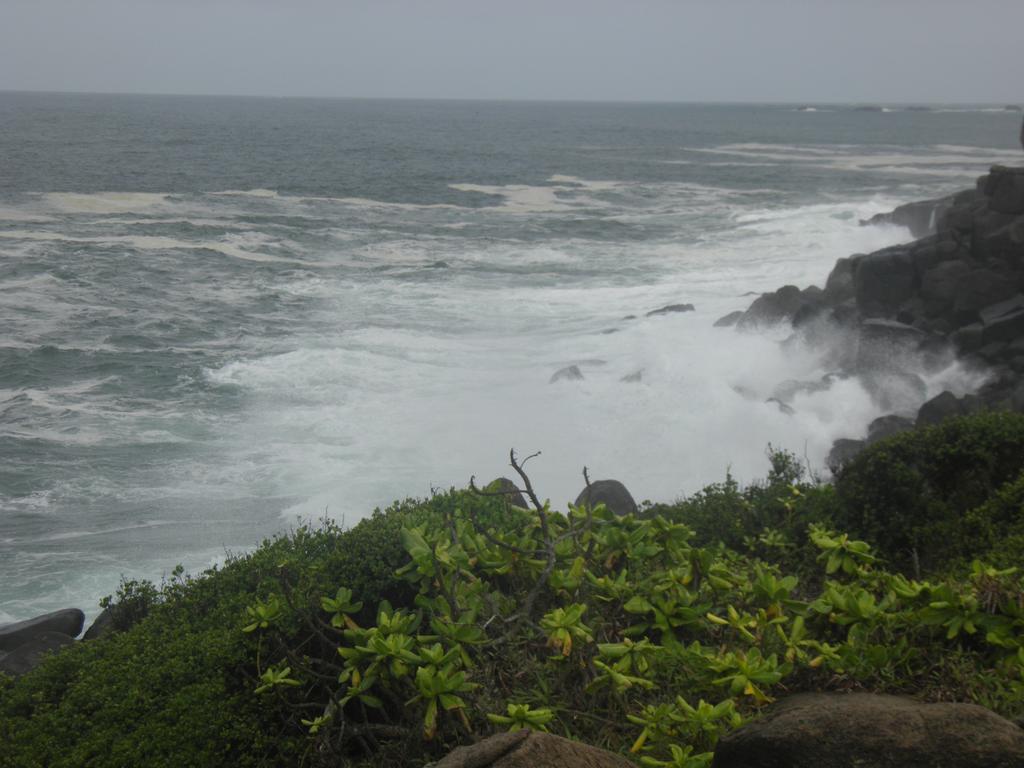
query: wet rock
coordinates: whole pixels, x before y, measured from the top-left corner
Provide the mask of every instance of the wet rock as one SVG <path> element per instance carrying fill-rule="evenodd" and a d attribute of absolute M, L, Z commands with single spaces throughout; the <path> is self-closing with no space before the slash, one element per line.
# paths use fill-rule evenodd
<path fill-rule="evenodd" d="M 669 314 L 695 311 L 694 304 L 671 304 L 645 313 L 647 317 Z"/>
<path fill-rule="evenodd" d="M 549 383 L 554 383 L 560 381 L 576 381 L 584 379 L 584 375 L 577 365 L 570 365 L 555 372 L 550 378 Z"/>
<path fill-rule="evenodd" d="M 939 216 L 953 204 L 952 196 L 938 199 L 915 202 L 899 206 L 891 212 L 876 215 L 866 221 L 861 221 L 862 225 L 883 224 L 893 224 L 908 227 L 913 238 L 921 238 L 933 233 Z"/>
<path fill-rule="evenodd" d="M 643 368 L 632 373 L 628 374 L 624 376 L 620 379 L 621 382 L 630 383 L 638 383 L 642 381 Z"/>
<path fill-rule="evenodd" d="M 928 426 L 940 424 L 943 420 L 964 414 L 964 407 L 960 400 L 952 392 L 945 391 L 923 404 L 919 410 L 916 422 L 918 426 Z"/>
<path fill-rule="evenodd" d="M 842 258 L 838 260 L 827 278 L 823 296 L 824 300 L 829 304 L 833 306 L 854 298 L 854 290 L 853 275 L 856 262 L 860 256 Z"/>
<path fill-rule="evenodd" d="M 914 428 L 914 420 L 910 418 L 893 414 L 891 414 L 874 419 L 869 425 L 866 444 L 871 445 L 879 441 L 908 430 Z"/>
<path fill-rule="evenodd" d="M 712 327 L 733 327 L 743 315 L 745 313 L 741 310 L 737 310 L 729 313 L 715 321 Z"/>
<path fill-rule="evenodd" d="M 791 322 L 793 317 L 806 302 L 799 288 L 793 285 L 787 285 L 772 293 L 767 293 L 760 296 L 737 321 L 737 327 L 741 329 L 751 329 L 759 327 L 772 326 L 785 322 Z"/>
<path fill-rule="evenodd" d="M 435 764 L 435 768 L 635 768 L 634 763 L 618 755 L 547 733 L 522 730 L 517 732 L 497 734 L 470 746 L 457 748 Z"/>
<path fill-rule="evenodd" d="M 763 716 L 719 739 L 711 768 L 903 768 L 1018 768 L 1024 764 L 1024 729 L 978 705 L 958 703 L 923 703 L 901 697 L 856 693 L 852 694 L 806 694 L 789 697 L 768 708 Z"/>
<path fill-rule="evenodd" d="M 86 641 L 93 640 L 112 634 L 116 631 L 113 611 L 111 607 L 106 607 L 99 615 L 85 632 L 81 639 Z"/>
<path fill-rule="evenodd" d="M 510 505 L 526 509 L 530 508 L 515 482 L 508 478 L 503 477 L 499 477 L 488 484 L 483 490 L 489 493 L 501 493 Z"/>
<path fill-rule="evenodd" d="M 912 298 L 916 291 L 916 272 L 910 253 L 902 247 L 896 247 L 883 250 L 862 257 L 857 263 L 854 273 L 854 291 L 858 308 L 865 317 L 893 317 L 902 304 Z"/>
<path fill-rule="evenodd" d="M 924 310 L 926 314 L 933 317 L 942 315 L 952 310 L 959 286 L 966 276 L 972 271 L 967 263 L 958 260 L 941 263 L 926 271 L 922 276 L 920 293 L 924 303 Z"/>
<path fill-rule="evenodd" d="M 616 515 L 636 514 L 637 506 L 632 496 L 622 483 L 613 479 L 592 481 L 578 496 L 573 504 L 578 507 L 584 505 L 593 507 L 599 504 L 603 504 Z"/>
<path fill-rule="evenodd" d="M 63 633 L 52 631 L 43 631 L 23 642 L 0 658 L 0 672 L 15 677 L 22 675 L 32 670 L 42 661 L 44 657 L 74 643 L 73 637 Z"/>
<path fill-rule="evenodd" d="M 892 370 L 884 371 L 877 370 L 864 372 L 859 376 L 859 380 L 873 400 L 882 410 L 892 412 L 911 412 L 924 400 L 927 389 L 925 382 L 919 375 L 905 371 Z"/>
<path fill-rule="evenodd" d="M 1005 276 L 988 269 L 975 269 L 961 276 L 954 291 L 954 313 L 961 325 L 978 320 L 978 312 L 982 309 L 1009 299 L 1017 292 L 1016 285 Z"/>
<path fill-rule="evenodd" d="M 54 632 L 74 638 L 80 634 L 84 625 L 85 617 L 83 612 L 76 608 L 60 610 L 19 622 L 0 626 L 0 651 L 12 651 L 32 638 L 45 632 Z"/>
<path fill-rule="evenodd" d="M 987 344 L 997 341 L 1012 341 L 1024 335 L 1024 295 L 1019 294 L 1011 298 L 984 308 L 979 313 L 982 323 L 981 340 L 982 344 Z"/>
<path fill-rule="evenodd" d="M 834 441 L 830 451 L 826 460 L 826 466 L 835 474 L 839 472 L 841 468 L 852 460 L 866 447 L 866 441 L 846 438 L 841 438 Z"/>
<path fill-rule="evenodd" d="M 1016 215 L 1024 214 L 1024 168 L 1013 168 L 1002 166 L 993 166 L 989 173 L 982 191 L 988 198 L 988 205 L 991 210 L 996 212 Z"/>
<path fill-rule="evenodd" d="M 876 371 L 896 370 L 905 365 L 908 357 L 913 355 L 919 350 L 927 335 L 920 329 L 898 321 L 873 318 L 861 321 L 860 328 L 856 368 L 862 371 Z"/>

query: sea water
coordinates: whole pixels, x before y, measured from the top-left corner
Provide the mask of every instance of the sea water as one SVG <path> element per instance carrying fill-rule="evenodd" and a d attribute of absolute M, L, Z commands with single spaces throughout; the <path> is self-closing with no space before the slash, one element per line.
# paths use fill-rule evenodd
<path fill-rule="evenodd" d="M 970 186 L 993 162 L 1015 162 L 1018 114 L 969 106 L 865 113 L 841 106 L 620 104 L 258 99 L 0 93 L 0 623 L 74 605 L 95 616 L 98 598 L 115 590 L 121 577 L 159 579 L 178 563 L 195 572 L 302 521 L 330 517 L 350 525 L 390 501 L 508 474 L 508 452 L 542 453 L 528 465 L 535 488 L 558 507 L 576 498 L 586 465 L 592 478 L 617 477 L 640 499 L 669 501 L 731 474 L 742 482 L 764 476 L 768 444 L 793 451 L 820 471 L 834 438 L 859 435 L 882 410 L 853 379 L 795 398 L 791 416 L 765 400 L 787 379 L 817 379 L 829 370 L 814 351 L 780 348 L 786 329 L 747 334 L 711 326 L 717 318 L 784 284 L 821 285 L 836 259 L 909 240 L 905 228 L 858 224 L 875 213 Z M 955 366 L 928 378 L 929 392 L 969 389 L 977 380 Z M 553 372 L 575 363 L 585 378 L 550 383 Z M 649 310 L 691 302 L 695 311 L 646 317 Z"/>

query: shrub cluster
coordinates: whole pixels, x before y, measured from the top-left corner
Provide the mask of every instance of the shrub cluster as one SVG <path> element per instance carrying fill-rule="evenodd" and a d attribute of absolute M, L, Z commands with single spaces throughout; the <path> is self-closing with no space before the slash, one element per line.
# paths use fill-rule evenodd
<path fill-rule="evenodd" d="M 1012 717 L 1024 714 L 1024 584 L 1014 567 L 1024 553 L 1024 416 L 983 414 L 893 438 L 872 447 L 843 471 L 833 488 L 807 478 L 793 455 L 771 451 L 771 471 L 764 481 L 742 489 L 731 477 L 675 504 L 650 507 L 635 516 L 616 517 L 603 509 L 512 508 L 503 497 L 462 490 L 399 503 L 344 531 L 331 524 L 300 528 L 195 579 L 176 572 L 161 586 L 129 581 L 111 602 L 117 633 L 62 651 L 19 680 L 0 679 L 0 766 L 113 766 L 416 765 L 491 729 L 524 727 L 551 730 L 634 756 L 646 766 L 706 766 L 717 737 L 752 716 L 770 699 L 800 690 L 864 689 L 977 702 Z"/>

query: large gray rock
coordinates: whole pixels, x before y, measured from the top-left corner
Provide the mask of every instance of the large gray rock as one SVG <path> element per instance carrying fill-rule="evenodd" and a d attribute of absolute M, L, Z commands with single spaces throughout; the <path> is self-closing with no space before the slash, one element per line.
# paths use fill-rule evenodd
<path fill-rule="evenodd" d="M 860 440 L 845 438 L 840 438 L 834 441 L 829 454 L 826 460 L 826 466 L 836 475 L 845 465 L 851 461 L 867 446 L 865 440 Z"/>
<path fill-rule="evenodd" d="M 711 768 L 1021 768 L 1024 764 L 1024 730 L 981 706 L 958 703 L 923 703 L 900 697 L 856 693 L 852 694 L 806 694 L 789 697 L 768 708 L 763 716 L 719 739 Z"/>
<path fill-rule="evenodd" d="M 523 730 L 516 732 L 497 734 L 470 746 L 457 748 L 435 764 L 435 768 L 635 768 L 635 764 L 621 756 L 551 734 Z"/>
<path fill-rule="evenodd" d="M 869 425 L 866 444 L 870 445 L 892 436 L 914 428 L 914 420 L 900 415 L 891 414 L 874 419 Z"/>
<path fill-rule="evenodd" d="M 63 633 L 51 631 L 44 631 L 35 635 L 8 653 L 0 657 L 0 672 L 15 677 L 25 674 L 35 668 L 42 660 L 46 656 L 74 643 L 74 638 Z"/>
<path fill-rule="evenodd" d="M 965 412 L 964 406 L 960 399 L 947 390 L 926 402 L 919 409 L 916 422 L 918 426 L 928 426 L 940 424 L 947 419 L 961 415 Z"/>
<path fill-rule="evenodd" d="M 530 508 L 518 487 L 511 479 L 503 477 L 499 477 L 487 485 L 483 490 L 489 493 L 501 493 L 510 505 L 526 509 Z"/>
<path fill-rule="evenodd" d="M 637 506 L 632 496 L 623 484 L 616 480 L 609 479 L 594 481 L 578 495 L 574 505 L 578 507 L 584 505 L 592 507 L 602 503 L 616 515 L 636 514 Z"/>
<path fill-rule="evenodd" d="M 984 308 L 979 312 L 982 324 L 981 337 L 979 347 L 997 341 L 1007 341 L 1011 342 L 1024 335 L 1024 295 L 1018 294 L 1011 298 Z"/>
<path fill-rule="evenodd" d="M 855 264 L 860 257 L 846 257 L 838 259 L 827 278 L 823 298 L 830 305 L 834 306 L 850 299 L 854 298 L 854 288 L 853 277 Z"/>
<path fill-rule="evenodd" d="M 988 205 L 991 210 L 1001 213 L 1012 214 L 1024 214 L 1024 168 L 1011 168 L 1003 166 L 993 166 L 987 178 L 983 191 L 988 198 Z"/>
<path fill-rule="evenodd" d="M 750 329 L 767 326 L 773 326 L 785 322 L 791 322 L 796 313 L 805 305 L 806 301 L 800 289 L 793 285 L 787 285 L 772 293 L 766 293 L 757 298 L 737 322 L 737 327 L 741 329 Z"/>
<path fill-rule="evenodd" d="M 877 214 L 861 224 L 894 224 L 908 227 L 913 238 L 924 237 L 934 232 L 939 218 L 953 203 L 952 197 L 915 202 L 900 206 L 888 213 Z"/>
<path fill-rule="evenodd" d="M 925 313 L 930 316 L 938 316 L 948 313 L 953 309 L 954 303 L 960 284 L 971 271 L 971 267 L 965 262 L 958 260 L 942 262 L 923 273 L 921 281 L 920 294 L 923 301 Z"/>
<path fill-rule="evenodd" d="M 35 636 L 45 632 L 55 632 L 75 638 L 81 633 L 85 619 L 84 613 L 76 608 L 60 610 L 20 622 L 0 626 L 0 651 L 12 651 Z"/>
<path fill-rule="evenodd" d="M 865 317 L 891 317 L 895 315 L 902 304 L 914 297 L 917 289 L 916 272 L 910 252 L 902 247 L 881 250 L 863 257 L 857 262 L 854 274 L 854 289 L 858 308 Z"/>
<path fill-rule="evenodd" d="M 959 323 L 971 322 L 977 318 L 977 313 L 982 309 L 1006 300 L 1018 292 L 1016 285 L 1004 275 L 999 274 L 990 269 L 983 268 L 970 271 L 961 276 L 955 289 L 953 310 Z"/>
<path fill-rule="evenodd" d="M 918 328 L 892 320 L 872 318 L 861 322 L 856 366 L 859 371 L 885 371 L 898 370 L 906 365 L 909 356 L 914 355 L 928 336 Z"/>

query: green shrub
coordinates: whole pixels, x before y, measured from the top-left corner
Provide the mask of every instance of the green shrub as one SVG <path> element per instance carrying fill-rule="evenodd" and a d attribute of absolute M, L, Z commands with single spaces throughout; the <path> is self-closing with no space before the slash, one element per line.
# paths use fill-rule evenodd
<path fill-rule="evenodd" d="M 969 559 L 985 552 L 990 544 L 978 540 L 966 518 L 967 512 L 982 505 L 1006 483 L 1018 477 L 1024 468 L 1024 414 L 988 412 L 954 419 L 937 426 L 905 432 L 871 446 L 842 469 L 835 482 L 836 502 L 833 521 L 836 527 L 871 540 L 896 567 L 909 572 L 933 572 L 947 567 L 955 560 Z"/>
<path fill-rule="evenodd" d="M 273 701 L 252 696 L 257 649 L 256 639 L 239 631 L 253 599 L 281 593 L 283 581 L 305 601 L 326 585 L 342 582 L 352 585 L 367 602 L 369 618 L 380 599 L 407 601 L 415 591 L 394 573 L 406 560 L 399 533 L 404 523 L 429 519 L 459 494 L 448 494 L 427 502 L 401 502 L 344 532 L 330 523 L 318 529 L 304 528 L 263 543 L 257 550 L 193 579 L 177 573 L 160 588 L 141 582 L 126 583 L 111 604 L 116 615 L 138 621 L 131 629 L 77 645 L 47 660 L 32 672 L 0 687 L 0 765 L 21 768 L 125 767 L 296 765 L 306 743 L 281 727 L 282 719 Z M 285 624 L 295 626 L 293 615 L 286 611 Z"/>

